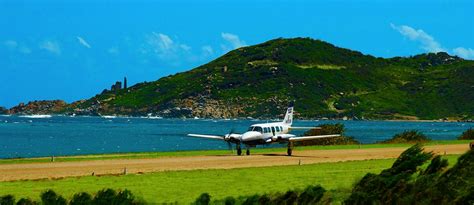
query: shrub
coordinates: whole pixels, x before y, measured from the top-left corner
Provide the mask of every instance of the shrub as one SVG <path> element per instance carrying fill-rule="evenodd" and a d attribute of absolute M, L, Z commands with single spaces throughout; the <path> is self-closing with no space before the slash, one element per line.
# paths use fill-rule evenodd
<path fill-rule="evenodd" d="M 209 194 L 208 193 L 204 193 L 202 194 L 196 199 L 195 204 L 198 205 L 208 205 L 210 202 L 211 198 Z"/>
<path fill-rule="evenodd" d="M 224 201 L 224 204 L 227 205 L 232 205 L 236 204 L 236 202 L 235 198 L 231 197 L 226 197 Z"/>
<path fill-rule="evenodd" d="M 15 201 L 15 199 L 13 195 L 5 195 L 1 197 L 0 198 L 0 205 L 14 205 Z"/>
<path fill-rule="evenodd" d="M 382 141 L 382 143 L 417 143 L 430 141 L 430 140 L 427 136 L 420 132 L 416 130 L 407 130 L 402 133 L 397 134 L 392 137 L 392 138 L 388 140 Z"/>
<path fill-rule="evenodd" d="M 458 138 L 458 140 L 474 140 L 474 129 L 471 128 L 467 130 L 462 133 Z"/>
<path fill-rule="evenodd" d="M 66 199 L 65 199 L 61 196 L 56 194 L 53 190 L 47 190 L 41 194 L 41 200 L 43 205 L 66 205 L 67 203 Z"/>
<path fill-rule="evenodd" d="M 93 199 L 93 203 L 96 204 L 116 204 L 114 203 L 117 194 L 115 190 L 111 189 L 104 189 L 99 191 L 98 191 L 94 198 Z"/>
<path fill-rule="evenodd" d="M 305 141 L 298 142 L 296 146 L 300 146 L 323 145 L 337 145 L 356 144 L 360 144 L 360 142 L 359 142 L 352 137 L 344 136 L 344 125 L 340 123 L 336 123 L 338 124 L 325 124 L 319 125 L 320 129 L 311 129 L 307 131 L 302 135 L 304 136 L 327 135 L 336 134 L 340 134 L 341 136 L 339 137 L 323 138 Z"/>
<path fill-rule="evenodd" d="M 89 194 L 85 192 L 81 192 L 83 193 L 79 193 L 75 194 L 70 202 L 70 205 L 88 205 L 92 204 L 92 196 Z"/>
<path fill-rule="evenodd" d="M 298 198 L 298 204 L 301 205 L 309 204 L 313 204 L 319 201 L 323 196 L 326 190 L 322 187 L 319 185 L 315 186 L 309 186 L 302 192 Z"/>
<path fill-rule="evenodd" d="M 38 203 L 28 198 L 22 198 L 15 204 L 18 205 L 37 205 Z"/>

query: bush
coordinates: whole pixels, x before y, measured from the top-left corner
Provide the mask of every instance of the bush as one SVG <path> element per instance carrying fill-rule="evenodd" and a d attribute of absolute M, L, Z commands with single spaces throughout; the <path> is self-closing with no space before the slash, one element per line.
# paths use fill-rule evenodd
<path fill-rule="evenodd" d="M 208 205 L 210 202 L 211 197 L 210 196 L 208 193 L 204 193 L 202 194 L 196 199 L 195 204 L 198 205 Z"/>
<path fill-rule="evenodd" d="M 15 201 L 15 199 L 13 195 L 5 195 L 1 197 L 0 198 L 0 205 L 14 205 Z"/>
<path fill-rule="evenodd" d="M 236 204 L 236 200 L 232 197 L 226 197 L 224 201 L 224 204 L 227 205 L 232 205 Z"/>
<path fill-rule="evenodd" d="M 340 134 L 341 136 L 339 137 L 323 138 L 299 142 L 295 145 L 300 146 L 323 145 L 339 145 L 356 144 L 360 144 L 360 142 L 359 142 L 352 137 L 344 136 L 344 125 L 340 123 L 336 123 L 338 124 L 325 124 L 319 125 L 320 129 L 312 129 L 307 131 L 302 135 L 304 136 L 327 135 L 336 134 Z"/>
<path fill-rule="evenodd" d="M 81 192 L 83 193 L 79 193 L 75 194 L 70 202 L 70 205 L 88 205 L 92 204 L 92 196 L 89 194 L 85 192 Z"/>
<path fill-rule="evenodd" d="M 427 136 L 420 132 L 416 130 L 408 130 L 401 133 L 397 134 L 392 137 L 392 138 L 388 140 L 382 141 L 382 143 L 417 143 L 430 141 L 430 140 Z"/>
<path fill-rule="evenodd" d="M 37 205 L 38 203 L 28 198 L 22 198 L 15 204 L 18 205 Z"/>
<path fill-rule="evenodd" d="M 56 194 L 53 190 L 47 190 L 41 194 L 41 200 L 43 205 L 66 205 L 67 203 L 66 199 L 61 196 Z"/>
<path fill-rule="evenodd" d="M 467 130 L 462 133 L 458 138 L 458 140 L 474 140 L 474 129 L 471 128 Z"/>
<path fill-rule="evenodd" d="M 457 164 L 448 170 L 444 171 L 448 165 L 447 160 L 443 159 L 439 156 L 432 158 L 430 163 L 424 171 L 419 168 L 434 154 L 423 152 L 419 144 L 413 146 L 400 155 L 391 168 L 384 170 L 378 175 L 369 173 L 360 180 L 354 187 L 351 194 L 345 203 L 349 205 L 354 204 L 472 204 L 474 200 L 474 160 L 474 151 L 472 150 L 462 155 L 458 160 Z"/>
<path fill-rule="evenodd" d="M 322 187 L 319 185 L 315 186 L 309 186 L 302 192 L 298 198 L 298 203 L 299 205 L 310 204 L 314 204 L 319 201 L 320 201 L 324 194 L 326 190 Z"/>

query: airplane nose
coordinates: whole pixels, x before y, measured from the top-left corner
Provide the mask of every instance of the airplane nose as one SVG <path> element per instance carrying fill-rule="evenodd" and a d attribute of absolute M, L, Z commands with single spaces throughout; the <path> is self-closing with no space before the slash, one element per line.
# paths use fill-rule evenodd
<path fill-rule="evenodd" d="M 242 140 L 244 141 L 248 141 L 253 140 L 257 138 L 261 135 L 259 132 L 251 131 L 247 132 L 245 132 L 242 136 Z"/>

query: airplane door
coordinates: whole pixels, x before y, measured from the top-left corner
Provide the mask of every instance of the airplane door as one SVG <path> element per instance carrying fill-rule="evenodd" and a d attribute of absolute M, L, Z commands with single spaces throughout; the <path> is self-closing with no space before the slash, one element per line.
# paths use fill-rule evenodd
<path fill-rule="evenodd" d="M 274 137 L 275 135 L 275 127 L 271 127 L 271 128 L 273 135 Z"/>

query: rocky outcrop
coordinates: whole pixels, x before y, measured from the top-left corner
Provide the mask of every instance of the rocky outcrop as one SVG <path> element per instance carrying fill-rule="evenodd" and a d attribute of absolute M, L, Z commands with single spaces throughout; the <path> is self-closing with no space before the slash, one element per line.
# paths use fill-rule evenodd
<path fill-rule="evenodd" d="M 66 109 L 68 104 L 65 102 L 61 100 L 45 100 L 41 101 L 33 101 L 26 103 L 28 104 L 21 103 L 18 105 L 10 109 L 9 112 L 11 114 L 48 114 L 63 113 L 65 109 Z"/>
<path fill-rule="evenodd" d="M 8 109 L 4 108 L 6 107 L 1 107 L 0 105 L 0 114 L 8 114 Z"/>

